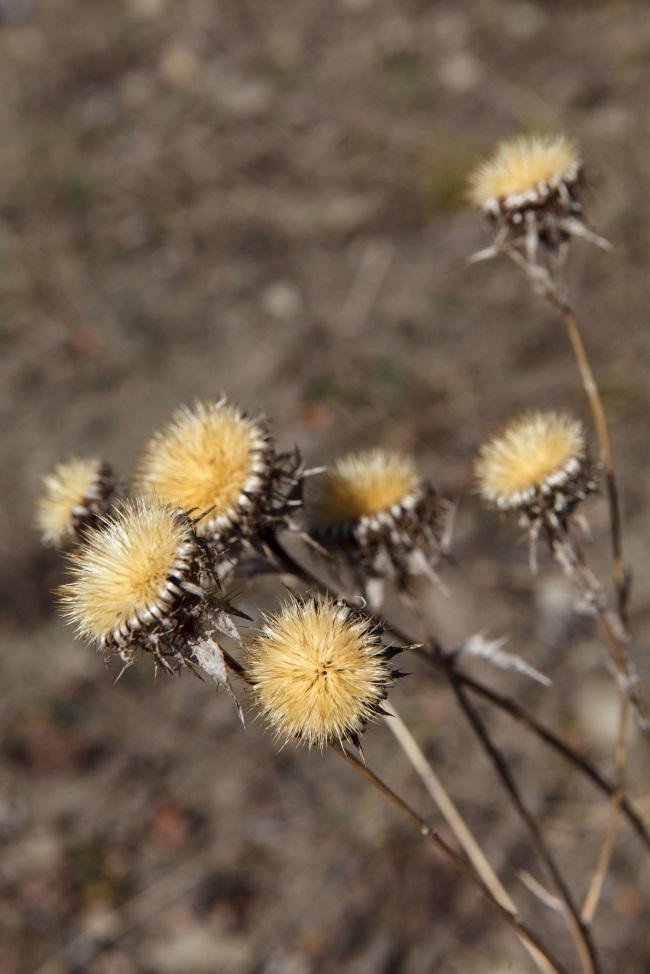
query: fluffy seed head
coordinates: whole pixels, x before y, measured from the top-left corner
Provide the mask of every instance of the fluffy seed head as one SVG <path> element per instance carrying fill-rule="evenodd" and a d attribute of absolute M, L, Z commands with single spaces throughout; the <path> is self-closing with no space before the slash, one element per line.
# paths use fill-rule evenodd
<path fill-rule="evenodd" d="M 255 700 L 269 724 L 281 739 L 297 738 L 310 746 L 324 747 L 330 743 L 349 739 L 357 740 L 367 721 L 375 716 L 391 682 L 392 674 L 377 632 L 368 618 L 344 605 L 327 599 L 310 599 L 304 602 L 292 600 L 271 617 L 252 643 L 247 670 Z"/>
<path fill-rule="evenodd" d="M 75 458 L 58 465 L 44 480 L 42 493 L 37 503 L 36 522 L 41 533 L 44 543 L 59 547 L 76 537 L 81 527 L 91 522 L 95 516 L 107 510 L 112 492 L 112 479 L 107 466 L 98 459 L 81 459 Z"/>
<path fill-rule="evenodd" d="M 72 581 L 62 587 L 60 594 L 68 620 L 76 625 L 79 636 L 103 645 L 128 641 L 129 637 L 142 628 L 151 629 L 164 626 L 182 592 L 178 586 L 190 573 L 197 547 L 190 521 L 181 511 L 175 510 L 155 497 L 142 497 L 125 501 L 113 515 L 105 519 L 101 529 L 89 530 L 84 545 L 70 556 Z"/>
<path fill-rule="evenodd" d="M 502 509 L 525 508 L 536 497 L 553 494 L 582 472 L 586 462 L 586 445 L 582 423 L 566 415 L 549 412 L 528 412 L 508 424 L 502 432 L 482 447 L 476 465 L 476 474 L 480 493 L 486 501 Z"/>
<path fill-rule="evenodd" d="M 519 208 L 542 203 L 561 186 L 571 185 L 577 180 L 580 170 L 580 160 L 574 144 L 563 136 L 532 135 L 519 137 L 501 144 L 492 158 L 479 167 L 470 178 L 470 198 L 475 205 L 490 212 Z"/>
<path fill-rule="evenodd" d="M 263 487 L 269 464 L 269 444 L 264 429 L 225 401 L 214 403 L 197 403 L 193 409 L 183 407 L 177 411 L 168 425 L 154 435 L 138 465 L 135 477 L 135 487 L 144 494 L 155 494 L 175 507 L 201 512 L 213 510 L 197 524 L 197 533 L 206 536 L 215 536 L 235 524 L 252 505 L 252 499 Z"/>
<path fill-rule="evenodd" d="M 386 512 L 398 506 L 417 492 L 420 484 L 420 479 L 414 463 L 410 458 L 397 452 L 378 448 L 345 456 L 336 461 L 334 465 L 323 473 L 306 479 L 304 495 L 305 516 L 314 528 L 333 528 Z"/>

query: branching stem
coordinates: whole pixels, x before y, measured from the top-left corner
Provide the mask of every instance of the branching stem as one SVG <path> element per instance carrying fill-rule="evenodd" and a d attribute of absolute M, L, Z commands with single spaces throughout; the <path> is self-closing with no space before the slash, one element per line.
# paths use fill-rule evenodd
<path fill-rule="evenodd" d="M 538 939 L 536 935 L 512 912 L 501 904 L 484 885 L 469 863 L 454 851 L 419 814 L 398 795 L 364 763 L 347 750 L 333 746 L 332 750 L 341 757 L 362 777 L 391 802 L 401 815 L 411 822 L 426 841 L 437 849 L 453 866 L 455 870 L 482 892 L 490 905 L 516 933 L 520 939 L 526 942 L 532 951 L 544 958 L 551 970 L 557 974 L 568 974 L 567 968 L 560 963 Z"/>

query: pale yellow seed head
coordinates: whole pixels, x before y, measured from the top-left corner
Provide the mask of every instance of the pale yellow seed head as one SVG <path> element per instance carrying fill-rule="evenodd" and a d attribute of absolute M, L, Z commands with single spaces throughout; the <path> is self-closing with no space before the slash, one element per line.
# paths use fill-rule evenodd
<path fill-rule="evenodd" d="M 99 459 L 75 459 L 59 464 L 44 480 L 44 489 L 37 503 L 36 522 L 45 543 L 59 547 L 75 535 L 75 517 L 85 514 L 84 507 L 89 498 L 93 498 L 102 473 L 103 465 Z"/>
<path fill-rule="evenodd" d="M 140 497 L 124 502 L 114 514 L 104 520 L 101 528 L 90 531 L 82 547 L 70 556 L 72 581 L 61 587 L 60 593 L 66 616 L 77 628 L 78 636 L 101 643 L 116 633 L 136 629 L 145 624 L 156 624 L 158 617 L 167 613 L 174 598 L 170 597 L 169 582 L 179 580 L 187 569 L 195 550 L 192 528 L 188 519 L 155 497 Z"/>
<path fill-rule="evenodd" d="M 378 448 L 345 456 L 337 460 L 329 469 L 306 480 L 304 492 L 304 508 L 307 519 L 315 527 L 328 527 L 345 524 L 389 510 L 414 494 L 419 486 L 420 480 L 414 461 L 409 457 L 398 452 Z"/>
<path fill-rule="evenodd" d="M 478 207 L 487 207 L 494 201 L 502 201 L 536 192 L 541 184 L 556 187 L 562 182 L 574 180 L 579 170 L 580 160 L 574 144 L 563 136 L 532 135 L 519 137 L 501 144 L 492 158 L 480 166 L 470 178 L 470 199 Z"/>
<path fill-rule="evenodd" d="M 391 680 L 391 674 L 380 643 L 367 619 L 332 601 L 313 599 L 303 603 L 293 600 L 271 617 L 252 643 L 247 669 L 255 700 L 269 724 L 281 739 L 298 738 L 309 746 L 325 747 L 329 743 L 355 737 L 362 732 L 366 721 L 373 718 Z"/>
<path fill-rule="evenodd" d="M 569 416 L 552 412 L 529 412 L 512 421 L 501 433 L 482 447 L 476 465 L 476 473 L 479 491 L 485 500 L 502 508 L 514 508 L 526 503 L 537 491 L 546 492 L 562 485 L 571 476 L 579 471 L 586 454 L 586 443 L 582 424 Z"/>
<path fill-rule="evenodd" d="M 260 459 L 265 449 L 264 432 L 234 407 L 222 401 L 217 403 L 197 403 L 193 409 L 183 407 L 175 413 L 171 422 L 152 438 L 139 462 L 134 479 L 136 490 L 146 494 L 155 494 L 174 506 L 200 513 L 212 509 L 207 517 L 197 523 L 197 534 L 212 534 L 215 527 L 235 523 L 248 502 L 244 492 L 255 493 L 262 485 L 263 464 Z"/>

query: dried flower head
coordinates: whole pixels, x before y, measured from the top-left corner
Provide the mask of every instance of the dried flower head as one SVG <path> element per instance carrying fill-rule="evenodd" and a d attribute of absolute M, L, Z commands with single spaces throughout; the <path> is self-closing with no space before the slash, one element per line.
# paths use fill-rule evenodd
<path fill-rule="evenodd" d="M 487 259 L 504 250 L 515 258 L 522 253 L 529 265 L 538 265 L 538 244 L 542 242 L 548 251 L 562 255 L 571 236 L 580 236 L 605 249 L 610 245 L 584 223 L 579 195 L 583 173 L 581 161 L 575 145 L 563 136 L 528 135 L 519 137 L 501 144 L 493 157 L 478 168 L 470 178 L 469 198 L 495 223 L 496 233 L 494 244 L 474 256 L 475 260 Z"/>
<path fill-rule="evenodd" d="M 178 410 L 170 422 L 151 439 L 138 465 L 135 477 L 136 489 L 145 494 L 155 494 L 175 507 L 205 515 L 197 524 L 197 532 L 225 547 L 234 542 L 251 536 L 267 521 L 280 518 L 286 511 L 279 485 L 282 480 L 292 480 L 286 457 L 276 457 L 267 429 L 261 420 L 252 420 L 235 407 L 222 400 L 214 403 L 197 403 L 193 409 L 185 407 Z"/>
<path fill-rule="evenodd" d="M 310 535 L 325 547 L 342 555 L 346 561 L 368 573 L 384 574 L 390 566 L 402 582 L 410 575 L 413 551 L 437 556 L 439 548 L 438 532 L 442 505 L 430 484 L 422 480 L 412 459 L 398 452 L 381 449 L 372 449 L 341 457 L 327 470 L 306 479 L 304 487 L 304 512 Z"/>
<path fill-rule="evenodd" d="M 485 501 L 501 510 L 522 510 L 529 521 L 547 518 L 554 527 L 558 519 L 561 523 L 582 499 L 595 490 L 593 474 L 588 458 L 584 430 L 580 422 L 566 415 L 552 412 L 527 412 L 508 424 L 502 432 L 482 447 L 476 465 L 476 473 L 479 491 Z"/>
<path fill-rule="evenodd" d="M 348 739 L 357 744 L 367 722 L 381 712 L 381 705 L 396 674 L 391 670 L 388 660 L 395 651 L 382 645 L 379 630 L 369 618 L 345 604 L 324 598 L 310 598 L 304 601 L 294 599 L 269 618 L 252 643 L 246 670 L 254 698 L 262 713 L 279 738 L 286 740 L 295 738 L 311 746 L 323 747 Z"/>
<path fill-rule="evenodd" d="M 62 587 L 60 594 L 66 617 L 76 626 L 79 637 L 90 640 L 106 651 L 117 650 L 128 661 L 137 645 L 158 655 L 159 643 L 172 639 L 187 627 L 193 610 L 202 595 L 199 576 L 202 552 L 191 522 L 185 513 L 154 497 L 143 497 L 125 501 L 102 525 L 101 529 L 89 529 L 83 545 L 70 556 L 72 580 Z"/>
<path fill-rule="evenodd" d="M 97 522 L 98 516 L 104 514 L 109 510 L 114 492 L 114 482 L 109 466 L 97 459 L 75 459 L 59 464 L 44 480 L 44 489 L 38 501 L 36 514 L 37 524 L 45 543 L 57 547 L 78 539 L 83 528 Z"/>
<path fill-rule="evenodd" d="M 526 209 L 546 206 L 554 198 L 570 212 L 573 204 L 571 193 L 579 178 L 581 170 L 581 163 L 574 144 L 561 135 L 557 136 L 532 135 L 519 137 L 503 143 L 498 147 L 494 157 L 480 166 L 470 179 L 470 197 L 474 204 L 492 216 L 507 214 L 514 219 Z"/>

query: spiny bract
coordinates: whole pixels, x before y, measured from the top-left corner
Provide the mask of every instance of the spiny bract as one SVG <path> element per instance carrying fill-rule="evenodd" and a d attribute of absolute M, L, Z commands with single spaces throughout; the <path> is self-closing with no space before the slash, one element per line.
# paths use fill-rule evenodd
<path fill-rule="evenodd" d="M 296 738 L 311 746 L 325 747 L 329 743 L 350 739 L 356 741 L 368 720 L 375 716 L 391 682 L 392 674 L 386 659 L 385 650 L 371 621 L 346 605 L 323 598 L 289 602 L 267 619 L 266 624 L 251 645 L 247 671 L 254 697 L 269 725 L 284 739 Z"/>
<path fill-rule="evenodd" d="M 126 639 L 131 631 L 154 626 L 163 621 L 181 592 L 177 585 L 186 576 L 196 548 L 191 522 L 181 511 L 175 510 L 155 497 L 140 497 L 124 502 L 112 516 L 106 519 L 100 529 L 90 531 L 83 546 L 70 557 L 73 580 L 61 588 L 61 597 L 68 620 L 76 625 L 79 636 L 103 645 L 112 640 Z"/>
<path fill-rule="evenodd" d="M 236 408 L 222 400 L 215 403 L 197 403 L 193 409 L 183 407 L 175 413 L 170 423 L 153 436 L 138 466 L 134 477 L 136 489 L 143 493 L 155 494 L 174 506 L 201 514 L 208 511 L 208 515 L 197 523 L 197 534 L 208 536 L 232 525 L 251 505 L 251 496 L 261 489 L 268 464 L 266 458 L 268 447 L 265 431 Z"/>
<path fill-rule="evenodd" d="M 513 421 L 497 436 L 482 447 L 476 465 L 476 473 L 479 491 L 485 500 L 505 509 L 521 506 L 537 493 L 549 493 L 580 471 L 586 455 L 586 445 L 582 424 L 569 416 L 552 412 L 528 412 Z"/>

